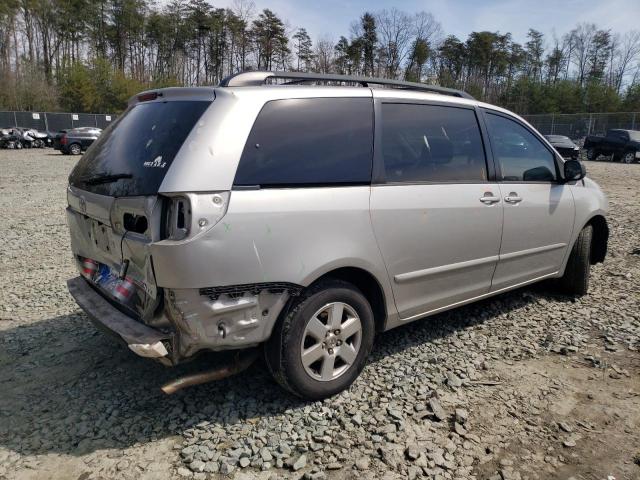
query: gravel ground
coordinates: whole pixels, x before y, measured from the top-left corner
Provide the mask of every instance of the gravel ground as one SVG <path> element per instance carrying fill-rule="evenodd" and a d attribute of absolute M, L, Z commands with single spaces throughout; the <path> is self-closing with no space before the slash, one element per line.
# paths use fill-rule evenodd
<path fill-rule="evenodd" d="M 412 478 L 508 480 L 548 478 L 586 480 L 640 478 L 640 184 L 640 166 L 590 162 L 588 172 L 609 193 L 611 237 L 608 260 L 592 270 L 591 294 L 578 300 L 555 295 L 544 286 L 515 291 L 379 335 L 369 366 L 349 391 L 323 402 L 303 402 L 281 391 L 260 363 L 234 378 L 165 396 L 158 387 L 181 371 L 195 371 L 216 360 L 215 356 L 172 370 L 142 359 L 96 331 L 67 294 L 65 281 L 73 275 L 64 214 L 66 178 L 76 159 L 50 151 L 0 151 L 0 209 L 3 221 L 0 241 L 0 478 L 16 479 L 43 478 L 75 479 L 122 478 L 284 478 L 335 479 Z"/>

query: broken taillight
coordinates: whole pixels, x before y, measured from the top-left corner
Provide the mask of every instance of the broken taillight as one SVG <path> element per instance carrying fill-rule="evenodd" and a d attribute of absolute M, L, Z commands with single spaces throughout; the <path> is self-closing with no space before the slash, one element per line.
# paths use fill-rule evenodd
<path fill-rule="evenodd" d="M 226 213 L 229 202 L 230 192 L 208 192 L 204 193 L 192 193 L 170 194 L 162 196 L 164 205 L 163 210 L 163 224 L 162 239 L 181 240 L 198 235 L 211 228 L 219 222 Z"/>
<path fill-rule="evenodd" d="M 167 212 L 165 222 L 165 230 L 166 238 L 173 240 L 181 240 L 187 237 L 188 235 L 191 224 L 191 207 L 188 197 L 176 196 L 167 199 L 168 203 Z"/>

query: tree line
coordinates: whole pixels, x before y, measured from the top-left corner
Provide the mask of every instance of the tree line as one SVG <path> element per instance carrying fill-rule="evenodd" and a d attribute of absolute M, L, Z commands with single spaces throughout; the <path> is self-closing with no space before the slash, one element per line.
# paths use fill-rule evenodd
<path fill-rule="evenodd" d="M 640 110 L 640 31 L 615 32 L 584 22 L 560 36 L 547 37 L 533 28 L 529 30 L 524 44 L 514 41 L 510 33 L 472 31 L 465 40 L 447 34 L 434 16 L 427 12 L 408 13 L 395 8 L 361 14 L 342 37 L 312 39 L 303 26 L 293 26 L 269 9 L 258 11 L 248 0 L 237 0 L 233 8 L 217 8 L 204 0 L 172 0 L 159 7 L 153 0 L 1 0 L 0 5 L 0 109 L 90 112 L 117 112 L 125 108 L 127 99 L 140 90 L 167 86 L 214 85 L 227 75 L 246 70 L 288 70 L 363 75 L 408 80 L 462 89 L 481 99 L 524 114 L 624 111 Z"/>

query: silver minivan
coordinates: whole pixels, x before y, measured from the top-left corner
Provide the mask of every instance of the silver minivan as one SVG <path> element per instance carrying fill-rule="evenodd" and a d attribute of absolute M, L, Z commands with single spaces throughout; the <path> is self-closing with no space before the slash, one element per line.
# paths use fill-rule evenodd
<path fill-rule="evenodd" d="M 260 350 L 277 382 L 298 396 L 321 399 L 347 388 L 361 372 L 373 344 L 375 334 L 442 311 L 548 278 L 561 291 L 575 296 L 587 293 L 590 265 L 604 261 L 608 237 L 606 197 L 577 160 L 565 160 L 523 119 L 501 108 L 476 101 L 464 92 L 421 84 L 370 78 L 278 72 L 252 72 L 235 75 L 212 88 L 170 88 L 145 92 L 131 99 L 127 110 L 102 135 L 76 165 L 69 178 L 67 215 L 73 256 L 81 275 L 68 282 L 70 293 L 95 323 L 123 340 L 134 353 L 172 366 L 206 351 L 237 350 L 237 364 L 181 380 L 166 391 L 235 372 Z"/>

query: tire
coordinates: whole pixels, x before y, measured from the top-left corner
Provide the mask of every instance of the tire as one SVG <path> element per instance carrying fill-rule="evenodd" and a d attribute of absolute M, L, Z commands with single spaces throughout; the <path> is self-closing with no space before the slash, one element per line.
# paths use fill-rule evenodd
<path fill-rule="evenodd" d="M 596 149 L 592 147 L 588 149 L 586 155 L 588 160 L 593 161 L 597 160 L 597 159 L 599 155 Z"/>
<path fill-rule="evenodd" d="M 311 287 L 285 309 L 265 346 L 266 363 L 271 373 L 280 385 L 297 396 L 311 400 L 319 400 L 333 395 L 348 388 L 360 374 L 373 345 L 375 330 L 374 316 L 369 302 L 355 286 L 342 280 L 325 280 Z M 338 320 L 329 328 L 333 314 Z M 303 360 L 303 353 L 307 351 L 307 361 Z M 340 325 L 349 332 L 339 329 L 335 325 Z M 358 319 L 360 330 L 356 330 Z M 340 354 L 342 349 L 344 357 Z"/>
<path fill-rule="evenodd" d="M 573 247 L 563 276 L 558 279 L 558 285 L 560 290 L 564 293 L 569 295 L 580 296 L 584 295 L 588 292 L 590 268 L 590 258 L 593 230 L 592 225 L 587 225 L 580 233 Z"/>
<path fill-rule="evenodd" d="M 80 145 L 76 143 L 72 143 L 74 144 L 69 145 L 68 150 L 71 155 L 80 155 L 82 150 Z"/>
<path fill-rule="evenodd" d="M 622 163 L 630 164 L 635 162 L 635 152 L 629 151 L 630 152 L 625 152 L 623 156 L 621 158 Z"/>
<path fill-rule="evenodd" d="M 18 140 L 15 144 L 15 148 L 18 149 L 22 149 L 23 147 L 22 143 L 19 141 Z"/>

